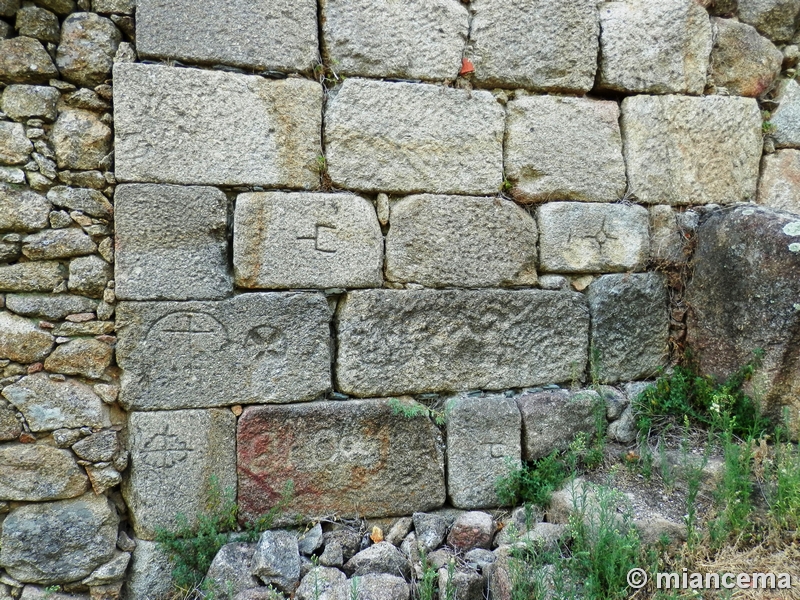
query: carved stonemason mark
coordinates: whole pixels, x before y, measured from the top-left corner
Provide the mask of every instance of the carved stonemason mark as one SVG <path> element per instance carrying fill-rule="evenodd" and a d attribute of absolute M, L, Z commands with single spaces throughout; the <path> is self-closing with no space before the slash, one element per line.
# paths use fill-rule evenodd
<path fill-rule="evenodd" d="M 601 256 L 604 250 L 604 245 L 611 240 L 618 240 L 619 238 L 615 236 L 606 228 L 607 222 L 607 218 L 603 217 L 602 223 L 599 229 L 596 233 L 588 233 L 590 234 L 580 236 L 580 239 L 592 239 L 597 242 Z M 568 238 L 568 243 L 572 242 L 573 235 L 571 231 Z"/>
<path fill-rule="evenodd" d="M 179 440 L 177 435 L 169 433 L 169 426 L 165 424 L 163 432 L 155 434 L 146 441 L 140 451 L 144 463 L 152 467 L 161 469 L 173 467 L 179 463 L 184 462 L 188 457 L 189 452 L 193 451 L 185 441 Z"/>
<path fill-rule="evenodd" d="M 314 248 L 318 251 L 327 254 L 333 254 L 337 252 L 337 249 L 331 247 L 330 243 L 326 243 L 326 231 L 331 232 L 336 231 L 337 227 L 333 225 L 319 224 L 315 224 L 315 232 L 313 236 L 298 236 L 297 240 L 314 240 L 315 242 Z"/>

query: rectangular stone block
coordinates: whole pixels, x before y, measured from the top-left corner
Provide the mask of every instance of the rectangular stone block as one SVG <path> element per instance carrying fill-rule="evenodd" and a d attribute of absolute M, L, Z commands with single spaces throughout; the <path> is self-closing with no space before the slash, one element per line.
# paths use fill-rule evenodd
<path fill-rule="evenodd" d="M 761 114 L 755 99 L 736 97 L 709 96 L 701 98 L 681 96 L 640 96 L 627 97 L 622 104 L 622 126 L 624 149 L 630 188 L 640 201 L 650 204 L 692 204 L 749 202 L 755 198 L 763 143 Z"/>
<path fill-rule="evenodd" d="M 786 211 L 796 214 L 800 214 L 800 151 L 793 149 L 783 149 L 771 154 L 763 155 L 758 193 L 758 203 L 768 207 Z"/>
<path fill-rule="evenodd" d="M 394 403 L 417 404 L 409 398 L 398 400 L 352 400 L 344 402 L 317 402 L 299 405 L 248 407 L 240 418 L 237 432 L 239 487 L 239 502 L 244 518 L 251 518 L 264 513 L 277 502 L 287 481 L 293 481 L 294 491 L 287 517 L 298 514 L 309 517 L 335 514 L 339 517 L 397 516 L 437 508 L 445 502 L 444 462 L 441 433 L 427 416 L 406 417 L 393 407 Z"/>
<path fill-rule="evenodd" d="M 524 88 L 538 90 L 584 93 L 593 87 L 597 62 L 599 27 L 595 0 L 541 0 L 534 2 L 510 2 L 506 0 L 474 0 L 469 6 L 473 14 L 468 55 L 475 67 L 474 79 L 483 87 Z"/>
<path fill-rule="evenodd" d="M 463 395 L 449 401 L 447 405 L 447 439 L 448 493 L 451 504 L 457 508 L 470 509 L 495 507 L 501 504 L 495 490 L 497 480 L 508 475 L 515 468 L 521 468 L 521 415 L 514 399 L 498 395 L 489 395 L 482 397 L 470 397 Z"/>
<path fill-rule="evenodd" d="M 619 126 L 619 108 L 616 102 L 553 96 L 528 96 L 509 102 L 506 130 L 505 161 L 506 175 L 514 185 L 513 196 L 518 200 L 536 202 L 551 200 L 616 201 L 625 195 L 627 182 L 622 150 L 622 139 Z"/>
<path fill-rule="evenodd" d="M 530 290 L 511 291 L 499 290 L 371 290 L 351 292 L 340 302 L 337 312 L 338 343 L 337 354 L 337 388 L 346 393 L 362 396 L 474 389 L 504 389 L 571 380 L 583 373 L 588 353 L 588 309 L 584 297 L 577 293 Z"/>
<path fill-rule="evenodd" d="M 391 206 L 391 225 L 386 241 L 386 276 L 389 281 L 420 284 L 429 287 L 488 287 L 504 285 L 534 285 L 537 281 L 536 269 L 538 232 L 535 221 L 527 212 L 510 201 L 494 198 L 428 195 L 417 195 L 401 199 Z"/>
<path fill-rule="evenodd" d="M 158 410 L 223 406 L 241 403 L 281 403 L 311 400 L 330 388 L 330 311 L 324 295 L 308 293 L 259 293 L 242 295 L 218 302 L 121 302 L 117 308 L 117 363 L 123 370 L 120 400 L 125 408 L 136 410 Z"/>
<path fill-rule="evenodd" d="M 402 83 L 347 79 L 328 105 L 325 122 L 326 155 L 329 173 L 335 185 L 349 189 L 401 193 L 426 192 L 482 195 L 497 193 L 502 183 L 502 146 L 504 123 L 504 109 L 489 92 L 470 92 L 424 84 Z"/>
<path fill-rule="evenodd" d="M 571 202 L 552 202 L 541 205 L 537 212 L 540 235 L 540 267 L 542 271 L 561 273 L 592 273 L 639 270 L 644 269 L 649 253 L 649 216 L 646 208 L 635 205 L 613 204 L 595 204 Z"/>
<path fill-rule="evenodd" d="M 228 201 L 224 193 L 212 187 L 141 184 L 124 184 L 118 186 L 115 193 L 115 219 L 116 241 L 115 266 L 116 298 L 126 300 L 157 300 L 219 299 L 233 292 L 233 282 L 228 270 L 227 251 L 227 227 Z"/>
<path fill-rule="evenodd" d="M 121 181 L 211 185 L 256 185 L 290 188 L 313 188 L 319 184 L 318 164 L 321 142 L 322 87 L 318 83 L 303 79 L 268 80 L 260 77 L 223 72 L 117 62 L 114 69 L 115 147 L 116 177 Z"/>
<path fill-rule="evenodd" d="M 241 194 L 237 199 L 234 226 L 233 258 L 236 283 L 238 287 L 272 289 L 303 288 L 353 288 L 382 286 L 383 238 L 375 209 L 368 200 L 353 194 L 324 194 L 269 192 Z"/>
<path fill-rule="evenodd" d="M 140 538 L 150 540 L 154 539 L 156 528 L 175 529 L 177 514 L 183 514 L 190 524 L 196 523 L 197 515 L 208 514 L 207 504 L 212 478 L 216 479 L 220 491 L 231 490 L 236 493 L 236 451 L 235 440 L 236 418 L 229 409 L 211 409 L 162 412 L 131 412 L 128 418 L 127 447 L 130 452 L 130 462 L 122 488 L 136 536 Z"/>
<path fill-rule="evenodd" d="M 469 29 L 469 15 L 467 9 L 457 0 L 407 0 L 403 2 L 387 2 L 377 3 L 371 0 L 322 0 L 321 5 L 323 40 L 323 52 L 337 74 L 347 76 L 433 80 L 455 79 L 461 67 L 461 60 Z"/>
<path fill-rule="evenodd" d="M 167 59 L 209 64 L 226 64 L 257 70 L 269 70 L 309 72 L 318 58 L 317 21 L 317 6 L 315 0 L 273 0 L 258 2 L 250 0 L 138 0 L 136 8 L 136 33 L 137 51 L 140 57 Z"/>

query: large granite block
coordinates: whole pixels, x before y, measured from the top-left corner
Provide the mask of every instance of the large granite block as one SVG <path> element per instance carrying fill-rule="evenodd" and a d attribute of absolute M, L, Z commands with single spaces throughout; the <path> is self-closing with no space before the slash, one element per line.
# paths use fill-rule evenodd
<path fill-rule="evenodd" d="M 256 70 L 309 71 L 318 59 L 317 18 L 317 3 L 313 0 L 273 0 L 258 2 L 251 0 L 136 0 L 136 33 L 137 51 L 140 57 L 165 59 L 210 64 L 227 64 Z"/>
<path fill-rule="evenodd" d="M 219 299 L 233 292 L 233 286 L 227 263 L 227 226 L 228 202 L 224 193 L 211 187 L 140 184 L 124 184 L 117 187 L 115 194 L 115 219 L 116 241 L 115 264 L 116 298 L 126 300 L 158 300 Z"/>
<path fill-rule="evenodd" d="M 444 463 L 441 434 L 426 416 L 406 417 L 394 409 L 391 399 L 337 402 L 317 402 L 299 405 L 248 407 L 238 422 L 239 503 L 246 519 L 265 513 L 279 498 L 287 481 L 293 481 L 294 492 L 287 512 L 309 516 L 335 514 L 340 517 L 405 515 L 440 507 L 445 501 Z M 409 398 L 394 401 L 414 404 Z"/>
<path fill-rule="evenodd" d="M 117 327 L 118 331 L 117 362 L 123 370 L 120 400 L 127 409 L 152 410 L 222 406 L 240 403 L 291 402 L 310 400 L 323 393 L 330 387 L 329 308 L 323 294 L 297 293 L 244 294 L 220 302 L 122 302 L 117 307 Z"/>
<path fill-rule="evenodd" d="M 144 539 L 153 539 L 156 528 L 174 529 L 178 513 L 184 515 L 190 525 L 196 522 L 198 515 L 208 513 L 207 501 L 214 477 L 219 491 L 236 491 L 236 454 L 235 439 L 236 417 L 229 409 L 210 409 L 161 412 L 134 412 L 129 415 L 127 448 L 130 452 L 130 465 L 123 483 L 123 491 L 136 535 Z"/>
<path fill-rule="evenodd" d="M 344 392 L 360 396 L 472 389 L 501 389 L 570 380 L 584 371 L 588 349 L 588 308 L 581 294 L 530 290 L 512 291 L 490 290 L 369 290 L 349 293 L 340 303 L 337 312 L 338 341 L 337 372 L 338 387 Z"/>
<path fill-rule="evenodd" d="M 375 210 L 368 200 L 353 194 L 325 194 L 268 192 L 242 194 L 237 198 L 234 226 L 233 259 L 236 282 L 238 287 L 271 289 L 294 288 L 336 288 L 382 287 L 383 238 Z"/>
<path fill-rule="evenodd" d="M 412 193 L 419 192 L 471 194 L 495 194 L 503 183 L 502 147 L 504 123 L 504 109 L 489 92 L 471 92 L 431 85 L 347 79 L 329 103 L 325 121 L 325 138 L 328 169 L 334 184 L 344 188 L 376 192 Z"/>
<path fill-rule="evenodd" d="M 114 69 L 115 145 L 116 177 L 123 182 L 135 181 L 209 185 L 256 185 L 292 188 L 313 188 L 319 184 L 318 164 L 321 142 L 322 87 L 318 83 L 303 79 L 268 80 L 260 77 L 223 72 L 118 62 Z"/>

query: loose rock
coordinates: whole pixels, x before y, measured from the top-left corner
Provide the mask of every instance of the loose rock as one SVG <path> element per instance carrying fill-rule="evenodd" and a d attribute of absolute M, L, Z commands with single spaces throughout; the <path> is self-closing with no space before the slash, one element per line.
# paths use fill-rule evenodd
<path fill-rule="evenodd" d="M 101 84 L 109 77 L 113 63 L 113 58 L 121 39 L 121 34 L 112 21 L 93 13 L 79 12 L 70 15 L 63 22 L 61 34 L 61 42 L 58 47 L 56 63 L 63 78 L 78 85 L 92 87 Z"/>
<path fill-rule="evenodd" d="M 476 548 L 490 549 L 496 528 L 493 518 L 486 512 L 472 511 L 461 514 L 455 521 L 447 538 L 447 543 L 458 551 L 467 551 Z"/>
<path fill-rule="evenodd" d="M 6 40 L 0 39 L 0 79 L 10 83 L 46 83 L 51 77 L 58 77 L 58 72 L 50 56 L 39 41 L 28 37 L 21 36 Z"/>
<path fill-rule="evenodd" d="M 353 577 L 362 577 L 369 574 L 386 574 L 404 577 L 408 577 L 410 573 L 410 564 L 400 551 L 394 546 L 387 542 L 380 542 L 358 553 L 344 565 L 344 571 Z"/>
<path fill-rule="evenodd" d="M 777 42 L 783 42 L 791 40 L 795 33 L 800 15 L 800 3 L 796 0 L 738 0 L 738 15 L 740 20 L 753 26 L 770 39 Z"/>
<path fill-rule="evenodd" d="M 2 111 L 14 120 L 21 121 L 29 118 L 36 117 L 49 121 L 55 121 L 57 114 L 56 107 L 60 94 L 58 90 L 52 87 L 27 85 L 8 85 L 2 93 Z"/>
<path fill-rule="evenodd" d="M 52 140 L 54 145 L 57 163 L 60 169 L 96 169 L 102 167 L 104 160 L 111 150 L 112 138 L 111 129 L 99 119 L 95 113 L 79 109 L 69 109 L 61 112 L 52 130 Z"/>
<path fill-rule="evenodd" d="M 32 363 L 40 360 L 47 356 L 53 346 L 53 336 L 46 332 L 39 329 L 29 320 L 0 310 L 0 358 L 7 358 L 20 363 Z"/>
<path fill-rule="evenodd" d="M 0 496 L 5 500 L 37 502 L 70 498 L 82 495 L 87 490 L 87 479 L 69 451 L 63 450 L 40 444 L 14 444 L 0 445 Z"/>
<path fill-rule="evenodd" d="M 256 549 L 256 543 L 239 543 L 225 544 L 216 554 L 206 574 L 206 581 L 211 582 L 212 588 L 226 595 L 225 597 L 231 597 L 247 589 L 257 587 L 261 584 L 258 579 L 252 575 L 254 553 Z"/>
<path fill-rule="evenodd" d="M 252 573 L 267 585 L 273 585 L 279 590 L 290 594 L 298 587 L 300 576 L 300 560 L 296 537 L 288 531 L 278 531 L 267 531 L 262 534 L 254 553 Z"/>

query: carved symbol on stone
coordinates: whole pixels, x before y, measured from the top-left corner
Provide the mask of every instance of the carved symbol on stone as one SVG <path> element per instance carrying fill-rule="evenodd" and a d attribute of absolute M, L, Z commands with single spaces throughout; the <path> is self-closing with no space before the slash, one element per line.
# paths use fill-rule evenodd
<path fill-rule="evenodd" d="M 148 334 L 148 340 L 165 342 L 170 345 L 181 344 L 191 351 L 218 351 L 227 343 L 228 339 L 224 326 L 212 316 L 202 312 L 186 311 L 179 311 L 166 315 L 153 324 Z"/>
<path fill-rule="evenodd" d="M 606 217 L 603 217 L 603 219 L 599 229 L 595 232 L 579 236 L 584 239 L 594 240 L 598 245 L 600 254 L 602 254 L 604 250 L 604 244 L 611 240 L 619 240 L 617 236 L 612 235 L 612 232 L 608 231 Z M 568 243 L 572 241 L 573 235 L 571 231 L 568 238 Z"/>
<path fill-rule="evenodd" d="M 330 243 L 327 242 L 326 239 L 330 233 L 337 230 L 337 227 L 333 225 L 319 224 L 315 224 L 315 232 L 313 236 L 298 236 L 297 240 L 314 240 L 315 242 L 314 248 L 318 251 L 327 254 L 333 254 L 337 252 L 337 249 L 331 247 Z"/>
<path fill-rule="evenodd" d="M 186 442 L 178 439 L 177 435 L 169 433 L 169 427 L 165 424 L 163 432 L 155 434 L 146 441 L 140 451 L 144 463 L 155 468 L 170 468 L 186 460 L 189 453 L 194 450 L 188 447 Z"/>
<path fill-rule="evenodd" d="M 245 338 L 244 347 L 248 349 L 252 349 L 255 353 L 254 360 L 260 359 L 267 353 L 277 353 L 282 354 L 285 349 L 283 332 L 279 329 L 267 324 L 250 328 Z"/>

